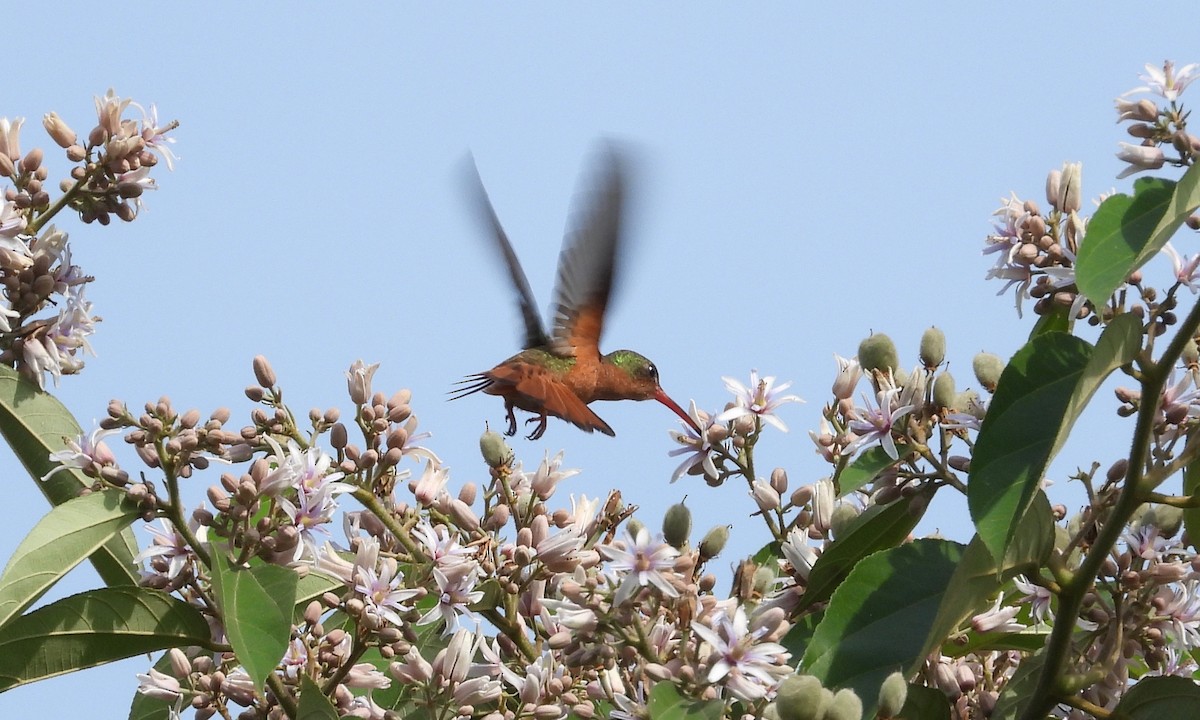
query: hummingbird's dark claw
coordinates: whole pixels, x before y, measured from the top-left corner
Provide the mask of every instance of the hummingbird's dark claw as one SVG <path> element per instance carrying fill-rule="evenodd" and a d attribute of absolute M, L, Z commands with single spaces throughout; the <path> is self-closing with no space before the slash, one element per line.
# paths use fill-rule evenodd
<path fill-rule="evenodd" d="M 528 440 L 536 440 L 540 439 L 546 430 L 548 417 L 545 413 L 538 416 L 532 417 L 526 420 L 526 425 L 537 421 L 538 424 L 530 435 L 526 436 Z"/>
<path fill-rule="evenodd" d="M 515 436 L 517 429 L 517 424 L 514 411 L 514 405 L 510 402 L 506 401 L 505 405 L 507 414 L 508 427 L 504 434 L 510 437 Z"/>

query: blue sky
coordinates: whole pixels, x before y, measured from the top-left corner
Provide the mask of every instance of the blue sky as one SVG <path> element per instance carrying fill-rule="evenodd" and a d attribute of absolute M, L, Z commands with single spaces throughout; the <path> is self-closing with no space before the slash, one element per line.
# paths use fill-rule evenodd
<path fill-rule="evenodd" d="M 179 120 L 176 172 L 161 172 L 142 218 L 127 227 L 94 228 L 67 221 L 76 262 L 97 278 L 87 293 L 104 319 L 93 341 L 98 356 L 55 391 L 86 427 L 115 396 L 135 407 L 167 393 L 180 408 L 230 406 L 245 421 L 253 355 L 268 356 L 294 409 L 349 405 L 342 372 L 357 358 L 380 363 L 376 389 L 412 388 L 414 408 L 457 484 L 487 479 L 476 445 L 485 421 L 503 423 L 502 403 L 482 395 L 447 404 L 444 394 L 459 377 L 488 368 L 519 348 L 519 322 L 506 279 L 479 232 L 459 182 L 462 159 L 471 152 L 541 303 L 548 304 L 568 205 L 597 138 L 616 136 L 636 149 L 640 163 L 620 294 L 611 307 L 602 348 L 634 348 L 656 361 L 666 390 L 681 403 L 719 409 L 728 399 L 720 376 L 746 379 L 751 368 L 790 381 L 808 403 L 782 409 L 790 434 L 769 431 L 760 445 L 759 468 L 785 466 L 795 487 L 827 474 L 808 441 L 834 377 L 834 352 L 849 356 L 872 330 L 893 336 L 907 365 L 915 364 L 919 334 L 931 324 L 944 329 L 958 385 L 973 384 L 969 360 L 979 349 L 1011 355 L 1031 327 L 983 276 L 991 262 L 979 253 L 999 197 L 1011 191 L 1042 201 L 1045 174 L 1065 161 L 1082 161 L 1085 197 L 1119 187 L 1114 97 L 1136 85 L 1143 63 L 1198 61 L 1194 32 L 1164 7 L 1159 25 L 1118 6 L 1076 4 L 921 6 L 910 4 L 602 5 L 340 5 L 336 12 L 275 3 L 178 5 L 107 10 L 61 3 L 8 11 L 33 51 L 11 54 L 0 116 L 29 118 L 21 145 L 43 144 L 39 118 L 52 109 L 81 132 L 94 122 L 91 98 L 110 87 Z M 735 525 L 727 563 L 764 542 L 743 485 L 711 489 L 694 480 L 670 485 L 673 414 L 655 403 L 600 405 L 617 438 L 588 435 L 556 422 L 539 442 L 513 441 L 526 466 L 562 449 L 568 466 L 584 468 L 560 492 L 595 495 L 617 487 L 653 528 L 666 506 L 688 495 L 698 535 L 719 522 Z M 0 717 L 31 708 L 40 713 L 124 717 L 142 658 L 0 694 Z M 0 457 L 8 478 L 10 519 L 0 531 L 0 554 L 6 557 L 47 508 L 11 457 Z M 1099 412 L 1094 435 L 1066 447 L 1072 467 L 1113 460 L 1125 441 L 1110 413 Z M 945 499 L 935 505 L 923 529 L 966 540 L 965 505 Z M 81 568 L 57 596 L 86 589 L 96 578 Z M 47 147 L 54 180 L 67 165 Z M 199 500 L 215 473 L 190 489 Z"/>

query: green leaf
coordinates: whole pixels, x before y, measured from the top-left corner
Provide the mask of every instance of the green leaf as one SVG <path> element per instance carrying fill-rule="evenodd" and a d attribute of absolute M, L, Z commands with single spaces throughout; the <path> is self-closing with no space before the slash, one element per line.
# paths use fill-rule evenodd
<path fill-rule="evenodd" d="M 820 555 L 810 571 L 807 584 L 797 610 L 802 610 L 827 599 L 861 559 L 880 550 L 896 546 L 905 541 L 920 519 L 921 514 L 913 511 L 913 502 L 920 497 L 921 508 L 927 505 L 929 493 L 922 493 L 884 506 L 872 505 L 848 525 L 847 530 Z"/>
<path fill-rule="evenodd" d="M 823 610 L 806 614 L 795 622 L 780 642 L 783 647 L 789 651 L 793 662 L 803 657 L 811 640 L 816 628 L 824 616 Z"/>
<path fill-rule="evenodd" d="M 1183 519 L 1188 538 L 1193 549 L 1200 550 L 1200 508 L 1184 508 L 1183 513 Z M 1195 496 L 1200 490 L 1200 462 L 1193 462 L 1185 468 L 1183 484 L 1183 494 Z"/>
<path fill-rule="evenodd" d="M 50 453 L 65 449 L 64 438 L 74 440 L 82 434 L 81 428 L 69 411 L 54 397 L 7 366 L 0 366 L 0 431 L 39 489 L 54 507 L 78 496 L 81 489 L 90 486 L 90 481 L 74 469 L 62 469 L 43 482 L 41 478 L 60 465 L 49 459 Z M 138 582 L 133 559 L 139 549 L 131 529 L 126 529 L 90 558 L 101 578 L 109 585 L 132 585 Z"/>
<path fill-rule="evenodd" d="M 905 703 L 897 720 L 951 720 L 951 707 L 948 698 L 941 692 L 934 688 L 909 684 Z"/>
<path fill-rule="evenodd" d="M 650 717 L 656 720 L 686 720 L 692 718 L 700 718 L 708 720 L 721 720 L 724 716 L 724 703 L 718 700 L 704 701 L 695 700 L 681 696 L 674 684 L 667 682 L 658 682 L 650 692 L 647 705 Z"/>
<path fill-rule="evenodd" d="M 125 658 L 170 648 L 210 644 L 210 630 L 203 616 L 193 607 L 163 592 L 137 587 L 100 588 L 68 597 L 17 618 L 0 630 L 0 690 Z"/>
<path fill-rule="evenodd" d="M 872 482 L 880 473 L 896 464 L 898 460 L 893 460 L 881 446 L 876 446 L 868 449 L 859 455 L 835 477 L 839 498 Z M 907 450 L 905 446 L 898 443 L 897 448 L 899 457 L 903 458 Z"/>
<path fill-rule="evenodd" d="M 923 649 L 945 592 L 963 552 L 962 545 L 944 540 L 923 539 L 873 554 L 858 563 L 834 593 L 801 663 L 802 670 L 817 677 L 828 688 L 852 688 L 863 702 L 865 718 L 873 716 L 881 684 L 893 671 L 900 670 L 910 677 L 925 659 Z"/>
<path fill-rule="evenodd" d="M 297 717 L 293 720 L 338 720 L 339 715 L 335 707 L 327 697 L 322 693 L 321 689 L 309 675 L 302 673 L 300 681 L 300 694 L 297 712 Z"/>
<path fill-rule="evenodd" d="M 1190 214 L 1200 207 L 1200 171 L 1193 165 L 1177 183 L 1159 178 L 1142 178 L 1134 182 L 1134 197 L 1122 194 L 1110 196 L 1103 202 L 1089 221 L 1085 240 L 1080 247 L 1076 264 L 1076 284 L 1080 291 L 1098 306 L 1105 303 L 1132 272 L 1141 266 L 1162 249 Z"/>
<path fill-rule="evenodd" d="M 117 491 L 106 491 L 78 497 L 54 508 L 39 521 L 14 552 L 0 578 L 0 627 L 30 606 L 70 570 L 130 525 L 139 515 L 134 503 L 123 502 L 125 495 Z"/>
<path fill-rule="evenodd" d="M 1141 327 L 1139 319 L 1128 314 L 1115 317 L 1102 334 L 1095 347 L 1073 336 L 1057 333 L 1038 336 L 1026 344 L 1005 367 L 977 440 L 968 484 L 968 505 L 979 534 L 994 557 L 1003 557 L 1015 533 L 1017 519 L 1021 517 L 1041 482 L 1046 467 L 1065 441 L 1075 421 L 1105 378 L 1114 370 L 1130 362 L 1140 349 Z"/>
<path fill-rule="evenodd" d="M 1052 509 L 1044 493 L 1039 491 L 1018 526 L 1018 530 L 1003 563 L 997 564 L 979 536 L 975 536 L 964 552 L 944 595 L 924 649 L 925 656 L 942 644 L 968 618 L 982 610 L 1003 584 L 1015 576 L 1041 566 L 1054 548 L 1055 529 Z"/>
<path fill-rule="evenodd" d="M 1069 317 L 1070 307 L 1054 304 L 1049 312 L 1039 317 L 1029 335 L 1030 340 L 1037 336 L 1053 332 L 1070 333 L 1071 320 Z"/>
<path fill-rule="evenodd" d="M 233 568 L 219 556 L 212 564 L 213 577 L 230 644 L 257 688 L 261 689 L 268 675 L 276 668 L 286 651 L 290 638 L 298 581 L 298 575 L 291 569 L 275 565 L 263 565 L 252 568 Z"/>
<path fill-rule="evenodd" d="M 1022 714 L 1034 694 L 1044 663 L 1044 656 L 1042 651 L 1022 659 L 1014 674 L 1001 693 L 991 716 L 991 720 L 1017 720 Z"/>
<path fill-rule="evenodd" d="M 1158 676 L 1144 678 L 1126 692 L 1114 712 L 1123 713 L 1132 720 L 1190 720 L 1196 717 L 1197 709 L 1200 705 L 1200 687 L 1193 681 L 1179 676 Z"/>
<path fill-rule="evenodd" d="M 339 579 L 312 570 L 298 578 L 296 593 L 296 602 L 293 619 L 301 618 L 308 604 L 314 600 L 318 600 L 327 592 L 339 593 L 345 587 L 345 583 Z"/>

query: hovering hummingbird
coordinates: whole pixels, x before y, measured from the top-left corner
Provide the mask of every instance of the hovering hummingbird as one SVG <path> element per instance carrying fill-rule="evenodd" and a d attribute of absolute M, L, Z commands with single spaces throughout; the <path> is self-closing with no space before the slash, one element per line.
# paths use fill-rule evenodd
<path fill-rule="evenodd" d="M 632 350 L 618 350 L 601 356 L 598 346 L 618 260 L 623 204 L 627 178 L 621 157 L 613 147 L 606 147 L 600 160 L 598 187 L 581 213 L 573 213 L 559 258 L 550 334 L 543 329 L 530 285 L 472 162 L 472 191 L 484 221 L 506 263 L 525 326 L 524 349 L 486 372 L 470 375 L 460 383 L 451 400 L 481 391 L 504 398 L 510 437 L 516 433 L 515 407 L 535 414 L 526 423 L 538 422 L 528 439 L 537 440 L 545 432 L 549 415 L 561 418 L 590 433 L 596 430 L 613 437 L 616 432 L 587 405 L 598 400 L 659 400 L 698 431 L 696 424 L 660 387 L 657 369 L 651 361 Z"/>

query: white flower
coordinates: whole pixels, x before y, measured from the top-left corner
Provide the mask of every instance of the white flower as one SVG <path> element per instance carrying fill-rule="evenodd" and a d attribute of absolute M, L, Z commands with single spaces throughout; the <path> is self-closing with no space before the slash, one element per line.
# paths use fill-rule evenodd
<path fill-rule="evenodd" d="M 742 416 L 751 415 L 778 428 L 787 433 L 787 426 L 774 414 L 780 405 L 790 402 L 804 402 L 799 396 L 793 395 L 780 396 L 781 392 L 791 386 L 791 382 L 785 382 L 774 388 L 775 377 L 767 376 L 760 379 L 757 370 L 752 370 L 750 376 L 750 388 L 732 377 L 723 377 L 727 390 L 734 394 L 736 405 L 718 416 L 715 422 L 726 422 Z"/>
<path fill-rule="evenodd" d="M 652 539 L 648 530 L 642 526 L 635 537 L 626 532 L 628 539 L 624 549 L 611 545 L 598 546 L 599 552 L 611 561 L 611 569 L 624 576 L 613 598 L 614 605 L 621 605 L 633 595 L 636 590 L 651 584 L 668 597 L 678 597 L 678 592 L 667 577 L 672 572 L 679 551 L 664 542 Z"/>
<path fill-rule="evenodd" d="M 792 672 L 786 661 L 790 654 L 783 646 L 772 642 L 759 642 L 767 628 L 750 631 L 744 608 L 738 605 L 732 618 L 723 610 L 719 610 L 710 620 L 709 628 L 700 623 L 692 623 L 691 630 L 710 647 L 709 668 L 706 680 L 711 683 L 720 682 L 737 698 L 747 701 L 756 701 L 766 696 L 781 679 Z"/>

